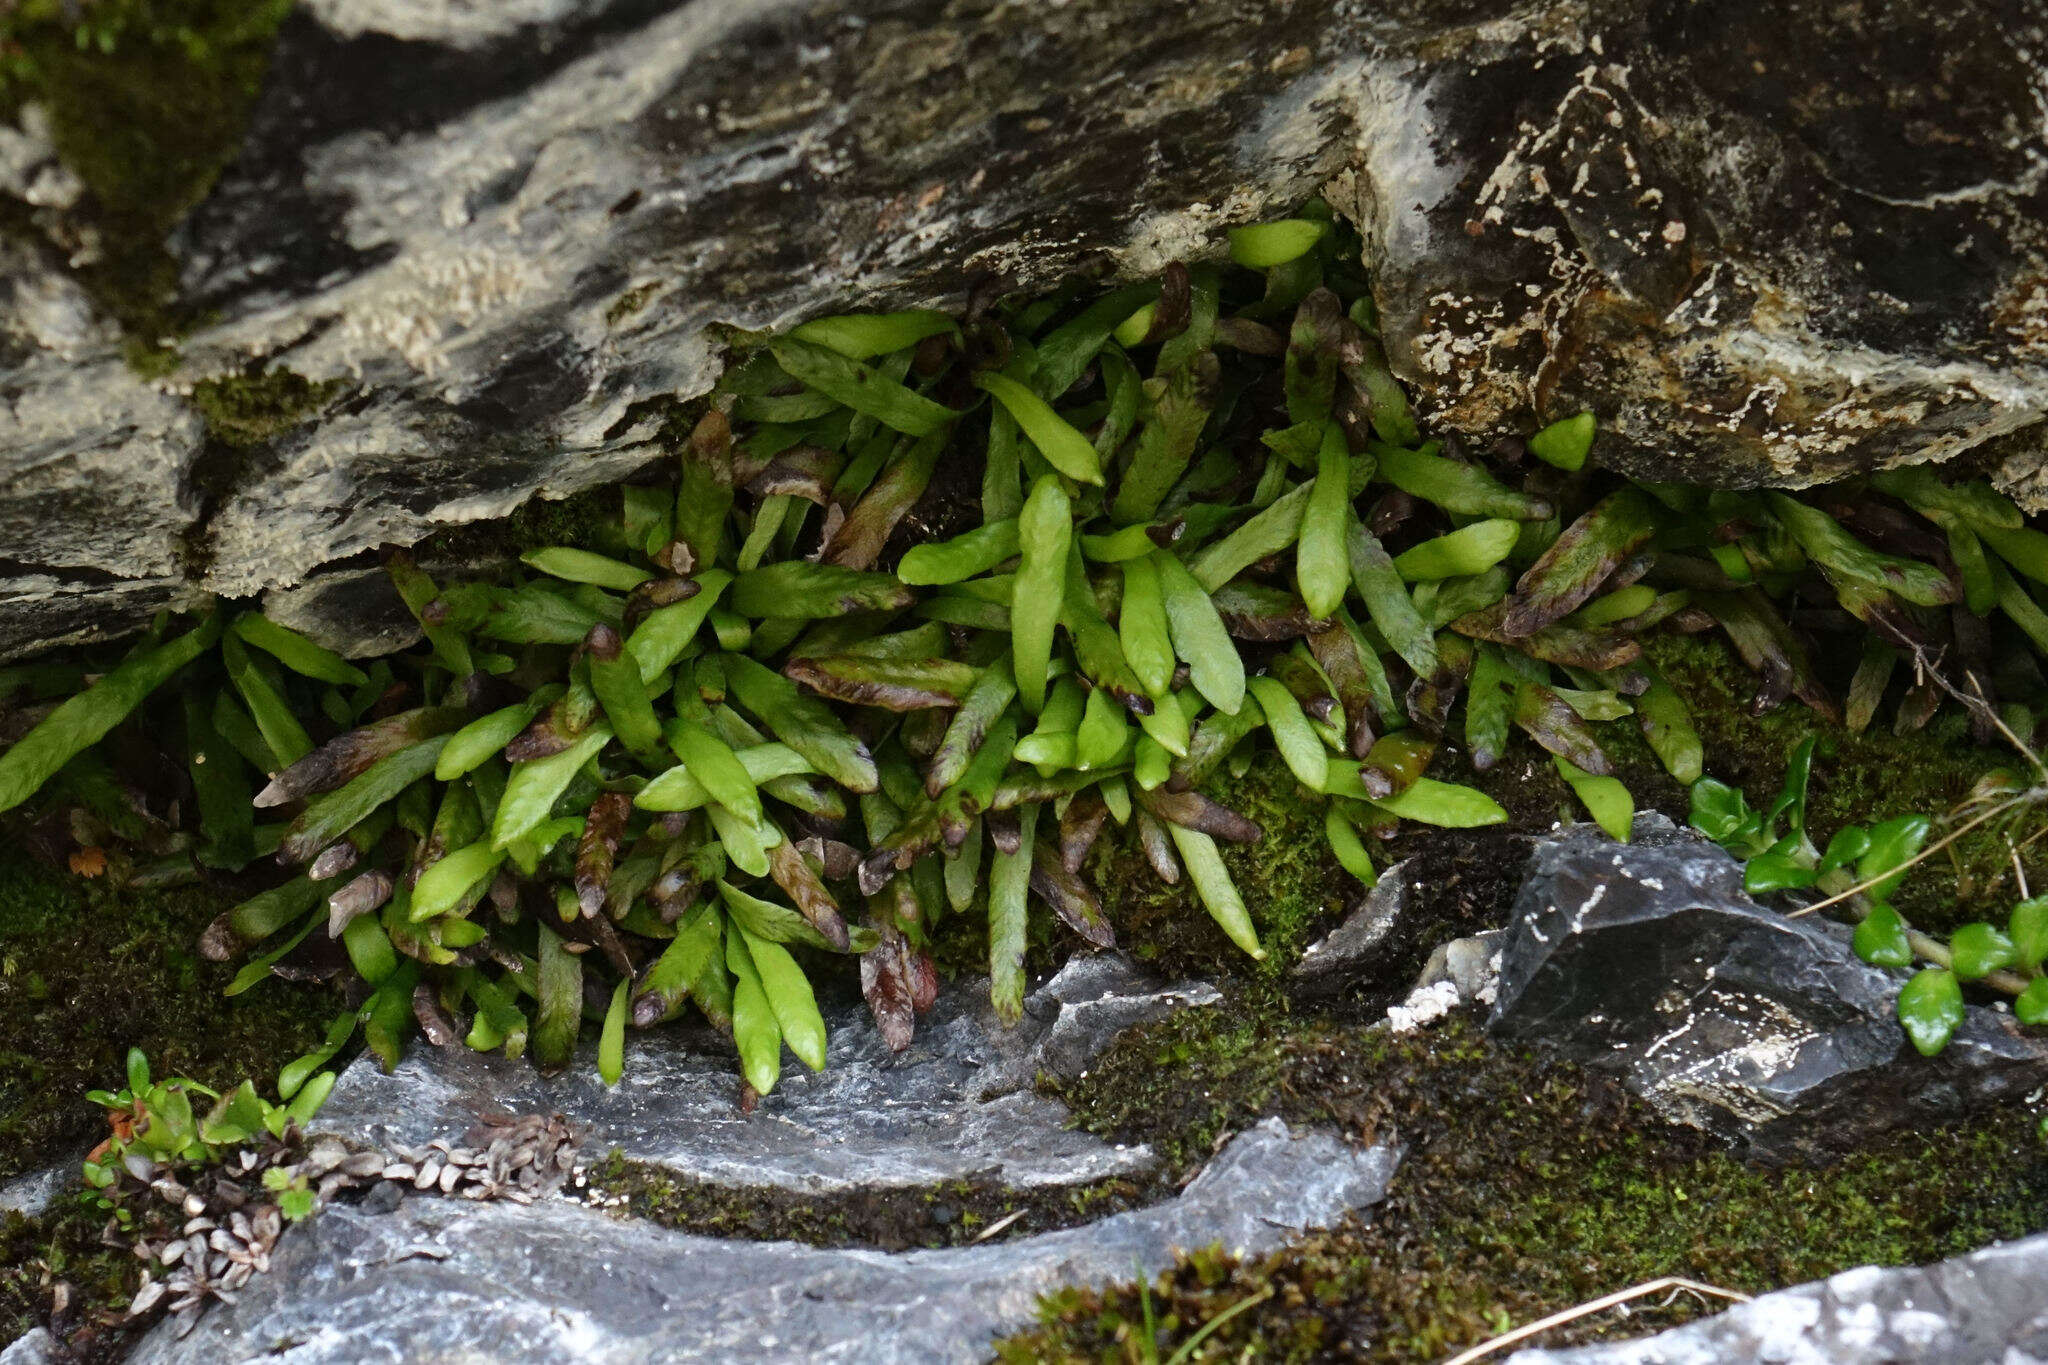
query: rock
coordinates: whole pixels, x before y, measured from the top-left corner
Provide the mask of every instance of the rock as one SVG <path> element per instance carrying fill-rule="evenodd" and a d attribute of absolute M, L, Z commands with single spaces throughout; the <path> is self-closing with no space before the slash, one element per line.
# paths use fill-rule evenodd
<path fill-rule="evenodd" d="M 1553 1351 L 1527 1349 L 1507 1358 L 1507 1365 L 1724 1365 L 1728 1362 L 1767 1361 L 1777 1365 L 2037 1365 L 2048 1360 L 2048 1314 L 2043 1311 L 2041 1287 L 2048 1279 L 2048 1236 L 2035 1236 L 1925 1267 L 1852 1269 L 1818 1282 L 1766 1295 L 1718 1314 L 1644 1339 Z"/>
<path fill-rule="evenodd" d="M 2048 153 L 2035 100 L 2044 45 L 2040 17 L 2006 2 L 1597 7 L 1584 0 L 1442 6 L 1115 0 L 966 9 L 932 0 L 519 0 L 319 0 L 286 19 L 236 157 L 163 245 L 187 331 L 168 375 L 144 377 L 122 358 L 133 343 L 74 263 L 101 227 L 31 100 L 0 138 L 0 191 L 25 227 L 0 247 L 0 534 L 0 655 L 125 629 L 163 603 L 297 586 L 362 551 L 613 480 L 658 458 L 662 405 L 703 393 L 721 368 L 722 326 L 766 330 L 846 307 L 956 306 L 980 279 L 1036 291 L 1078 272 L 1149 274 L 1171 258 L 1218 254 L 1223 227 L 1279 212 L 1322 187 L 1363 227 L 1391 358 L 1439 428 L 1485 438 L 1591 406 L 1603 421 L 1599 459 L 1660 480 L 1804 483 L 1883 463 L 1951 457 L 2036 423 L 2048 406 Z M 314 393 L 247 449 L 201 419 L 197 385 L 256 376 Z M 2001 477 L 2033 498 L 2044 466 L 2037 438 L 2002 454 Z"/>
<path fill-rule="evenodd" d="M 1893 1013 L 1902 977 L 1868 965 L 1851 952 L 1846 928 L 1818 918 L 1787 919 L 1743 894 L 1741 866 L 1722 849 L 1694 837 L 1619 846 L 1580 826 L 1538 843 L 1507 931 L 1491 1028 L 1510 1036 L 1544 1040 L 1590 1066 L 1617 1074 L 1665 1117 L 1745 1142 L 1767 1155 L 1838 1150 L 1890 1127 L 1937 1120 L 2020 1094 L 2048 1079 L 2048 1040 L 2022 1030 L 2009 1014 L 1974 1005 L 1949 1046 L 1933 1060 L 1920 1057 L 1909 1045 Z"/>
<path fill-rule="evenodd" d="M 1035 1322 L 1038 1296 L 1061 1286 L 1125 1281 L 1170 1265 L 1173 1250 L 1217 1244 L 1254 1256 L 1381 1200 L 1399 1157 L 1390 1143 L 1360 1151 L 1323 1132 L 1293 1133 L 1273 1118 L 1236 1137 L 1175 1199 L 1083 1226 L 984 1245 L 901 1253 L 819 1249 L 792 1243 L 728 1241 L 678 1233 L 555 1200 L 529 1206 L 408 1196 L 390 1212 L 334 1206 L 280 1239 L 269 1273 L 251 1280 L 232 1307 L 214 1309 L 181 1341 L 160 1326 L 130 1358 L 140 1365 L 282 1359 L 297 1365 L 385 1358 L 558 1362 L 858 1360 L 878 1364 L 985 1360 L 992 1339 Z"/>
<path fill-rule="evenodd" d="M 33 1218 L 46 1212 L 58 1195 L 80 1178 L 81 1158 L 56 1163 L 42 1170 L 17 1177 L 0 1185 L 0 1217 L 10 1212 Z"/>
<path fill-rule="evenodd" d="M 1291 975 L 1312 988 L 1332 989 L 1348 983 L 1373 963 L 1410 906 L 1413 860 L 1403 860 L 1388 867 L 1336 929 L 1304 950 Z"/>
<path fill-rule="evenodd" d="M 1154 270 L 1179 253 L 1218 246 L 1221 226 L 1284 211 L 1344 164 L 1358 35 L 1331 24 L 1332 0 L 1279 8 L 1238 0 L 1192 10 L 1166 0 L 988 8 L 865 0 L 531 0 L 483 7 L 464 0 L 323 0 L 298 7 L 282 26 L 238 156 L 166 243 L 182 314 L 196 318 L 169 376 L 144 379 L 122 357 L 128 337 L 76 281 L 65 250 L 96 227 L 92 198 L 66 210 L 29 116 L 0 143 L 0 193 L 51 199 L 32 231 L 0 247 L 0 296 L 18 300 L 0 327 L 0 600 L 29 599 L 36 610 L 0 613 L 0 655 L 146 618 L 139 603 L 114 599 L 86 614 L 108 577 L 236 596 L 299 583 L 357 552 L 618 479 L 659 457 L 660 403 L 704 393 L 722 367 L 722 326 L 769 330 L 844 307 L 958 306 L 979 279 L 1039 290 L 1081 270 Z M 190 395 L 200 380 L 289 372 L 329 395 L 250 450 L 232 450 L 208 431 Z"/>
<path fill-rule="evenodd" d="M 1202 984 L 1162 988 L 1117 956 L 1079 957 L 1027 999 L 1024 1021 L 1014 1030 L 1001 1029 L 988 1006 L 986 981 L 950 982 L 904 1055 L 890 1054 L 861 1003 L 828 1006 L 828 1067 L 815 1075 L 793 1066 L 750 1116 L 738 1111 L 738 1075 L 729 1045 L 711 1037 L 688 1038 L 673 1030 L 630 1034 L 623 1081 L 607 1089 L 587 1054 L 556 1077 L 542 1078 L 528 1062 L 417 1044 L 390 1076 L 365 1056 L 343 1072 L 312 1130 L 357 1142 L 414 1146 L 436 1137 L 458 1137 L 487 1111 L 564 1112 L 583 1128 L 588 1150 L 619 1149 L 625 1156 L 729 1187 L 774 1187 L 808 1192 L 913 1187 L 957 1179 L 992 1179 L 1013 1190 L 1070 1185 L 1150 1171 L 1156 1160 L 1148 1147 L 1120 1148 L 1068 1128 L 1068 1110 L 1030 1088 L 1039 1071 L 1074 1077 L 1125 1028 L 1220 997 Z"/>
<path fill-rule="evenodd" d="M 0 1365 L 49 1365 L 57 1359 L 55 1340 L 46 1328 L 35 1327 L 0 1351 Z"/>
<path fill-rule="evenodd" d="M 1440 424 L 1485 440 L 1590 408 L 1602 423 L 1595 458 L 1651 480 L 1806 485 L 1893 463 L 1943 460 L 2041 420 L 2048 403 L 2048 139 L 2039 104 L 2047 26 L 2039 8 L 1999 1 L 1756 5 L 1716 0 L 1678 6 L 1539 5 L 1509 21 L 1477 24 L 1439 59 L 1378 80 L 1359 135 L 1360 167 L 1335 195 L 1364 226 L 1390 358 Z M 2037 449 L 1997 472 L 2038 506 L 2048 494 Z"/>

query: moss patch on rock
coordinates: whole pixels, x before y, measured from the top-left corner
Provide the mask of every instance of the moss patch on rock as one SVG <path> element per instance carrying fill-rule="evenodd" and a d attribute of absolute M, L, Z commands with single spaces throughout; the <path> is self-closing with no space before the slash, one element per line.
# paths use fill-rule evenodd
<path fill-rule="evenodd" d="M 1188 1256 L 1153 1287 L 1162 1354 L 1228 1308 L 1263 1292 L 1271 1296 L 1221 1327 L 1202 1359 L 1427 1361 L 1549 1312 L 1658 1275 L 1679 1273 L 1757 1293 L 1862 1264 L 1928 1261 L 2048 1227 L 2048 1156 L 2035 1115 L 2012 1107 L 1964 1125 L 1886 1137 L 1825 1170 L 1749 1166 L 1692 1131 L 1664 1126 L 1616 1086 L 1588 1073 L 1488 1039 L 1470 1020 L 1453 1019 L 1431 1033 L 1398 1037 L 1330 1014 L 1296 1017 L 1276 995 L 1250 993 L 1222 1009 L 1189 1013 L 1129 1035 L 1081 1081 L 1058 1089 L 1088 1130 L 1125 1140 L 1155 1140 L 1181 1161 L 1199 1161 L 1219 1136 L 1268 1111 L 1298 1122 L 1334 1122 L 1361 1140 L 1396 1135 L 1408 1151 L 1388 1202 L 1372 1213 L 1265 1259 L 1241 1263 L 1213 1250 Z M 1003 1360 L 1142 1361 L 1143 1306 L 1135 1286 L 1103 1292 L 1070 1291 L 1047 1300 L 1044 1328 L 1003 1345 Z M 1585 1320 L 1545 1344 L 1654 1330 L 1720 1306 L 1681 1297 L 1666 1307 Z"/>
<path fill-rule="evenodd" d="M 205 421 L 210 437 L 236 450 L 258 447 L 294 429 L 320 410 L 345 387 L 340 380 L 314 382 L 284 367 L 252 373 L 217 376 L 197 383 L 191 397 Z"/>
<path fill-rule="evenodd" d="M 1060 1189 L 1019 1192 L 988 1182 L 955 1180 L 916 1188 L 863 1190 L 817 1196 L 773 1188 L 733 1188 L 679 1176 L 658 1166 L 630 1161 L 615 1151 L 588 1172 L 588 1188 L 598 1203 L 670 1228 L 701 1235 L 752 1240 L 791 1240 L 823 1247 L 871 1247 L 889 1251 L 951 1246 L 1030 1235 L 1085 1223 L 1153 1201 L 1166 1192 L 1157 1181 L 1110 1179 Z"/>
<path fill-rule="evenodd" d="M 10 117 L 26 102 L 44 106 L 59 155 L 90 191 L 85 214 L 98 248 L 79 269 L 79 278 L 127 332 L 132 360 L 146 372 L 162 372 L 169 357 L 166 344 L 193 321 L 178 308 L 175 265 L 164 244 L 167 234 L 206 194 L 239 150 L 247 117 L 268 66 L 274 34 L 290 8 L 290 0 L 103 0 L 84 6 L 61 0 L 29 0 L 0 14 L 0 117 Z"/>

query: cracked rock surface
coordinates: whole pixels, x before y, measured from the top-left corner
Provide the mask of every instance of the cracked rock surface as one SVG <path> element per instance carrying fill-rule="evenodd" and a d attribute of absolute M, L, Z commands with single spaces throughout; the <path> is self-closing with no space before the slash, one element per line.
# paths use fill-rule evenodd
<path fill-rule="evenodd" d="M 2048 1079 L 2048 1043 L 2023 1031 L 2009 1014 L 1973 1004 L 1946 1050 L 1930 1060 L 1914 1051 L 1895 1019 L 1896 997 L 1905 978 L 1857 959 L 1845 927 L 1817 918 L 1789 919 L 1752 901 L 1742 890 L 1742 866 L 1719 847 L 1680 832 L 1623 846 L 1578 826 L 1538 842 L 1501 946 L 1498 991 L 1489 1026 L 1510 1036 L 1548 1042 L 1584 1064 L 1616 1075 L 1667 1117 L 1771 1152 L 1835 1153 L 1884 1128 L 1945 1118 L 2024 1093 Z"/>
<path fill-rule="evenodd" d="M 1508 1365 L 1717 1365 L 1738 1361 L 1771 1362 L 1775 1365 L 2037 1365 L 2048 1358 L 2048 1309 L 2044 1309 L 2040 1286 L 2048 1280 L 2048 1236 L 2035 1236 L 1924 1267 L 1853 1269 L 1817 1282 L 1766 1295 L 1722 1313 L 1645 1339 L 1555 1351 L 1525 1350 L 1507 1358 Z"/>
<path fill-rule="evenodd" d="M 722 365 L 721 325 L 767 330 L 847 307 L 957 306 L 979 280 L 1037 291 L 1077 272 L 1137 274 L 1221 248 L 1221 228 L 1277 213 L 1322 187 L 1363 229 L 1391 358 L 1437 429 L 1484 440 L 1591 406 L 1602 421 L 1595 459 L 1664 481 L 1805 484 L 1874 465 L 1970 454 L 2025 497 L 2042 500 L 2041 414 L 2048 411 L 2048 31 L 2037 6 L 2006 0 L 1625 6 L 1589 0 L 1457 4 L 1128 0 L 965 8 L 928 0 L 551 0 L 311 0 L 285 21 L 235 161 L 165 242 L 186 332 L 170 373 L 144 377 L 122 359 L 131 339 L 77 279 L 63 245 L 90 233 L 94 203 L 60 161 L 32 104 L 0 132 L 0 196 L 23 227 L 0 243 L 0 583 L 0 655 L 122 631 L 170 603 L 304 585 L 373 548 L 617 479 L 659 457 L 660 402 L 704 393 Z M 202 380 L 290 372 L 321 399 L 252 449 L 227 450 L 190 397 Z"/>
<path fill-rule="evenodd" d="M 949 983 L 905 1054 L 890 1054 L 863 1004 L 828 1006 L 829 1062 L 821 1074 L 793 1068 L 751 1114 L 739 1113 L 737 1074 L 727 1045 L 666 1030 L 630 1035 L 624 1078 L 616 1088 L 604 1087 L 587 1055 L 553 1078 L 541 1078 L 528 1063 L 456 1048 L 415 1047 L 389 1077 L 366 1055 L 342 1074 L 312 1130 L 368 1145 L 415 1145 L 464 1130 L 493 1110 L 565 1113 L 583 1129 L 587 1151 L 619 1149 L 624 1156 L 728 1187 L 774 1187 L 807 1192 L 914 1187 L 970 1177 L 991 1178 L 1014 1190 L 1069 1185 L 1149 1171 L 1156 1161 L 1149 1147 L 1116 1147 L 1068 1127 L 1066 1107 L 1031 1090 L 1039 1072 L 1074 1077 L 1125 1028 L 1220 998 L 1206 983 L 1163 987 L 1114 955 L 1077 958 L 1027 998 L 1024 1020 L 1016 1029 L 1001 1029 L 988 1006 L 985 980 Z"/>
<path fill-rule="evenodd" d="M 417 1197 L 330 1208 L 279 1243 L 272 1273 L 250 1282 L 235 1305 L 212 1312 L 182 1341 L 158 1328 L 130 1359 L 155 1365 L 273 1360 L 292 1365 L 386 1359 L 526 1362 L 757 1361 L 965 1362 L 983 1360 L 994 1337 L 1033 1322 L 1039 1294 L 1064 1285 L 1120 1281 L 1165 1267 L 1174 1248 L 1211 1244 L 1256 1254 L 1381 1200 L 1399 1156 L 1390 1144 L 1357 1150 L 1331 1135 L 1268 1121 L 1238 1136 L 1173 1200 L 1084 1226 L 982 1246 L 897 1253 L 819 1249 L 786 1242 L 739 1242 L 676 1233 L 557 1200 L 525 1207 Z"/>

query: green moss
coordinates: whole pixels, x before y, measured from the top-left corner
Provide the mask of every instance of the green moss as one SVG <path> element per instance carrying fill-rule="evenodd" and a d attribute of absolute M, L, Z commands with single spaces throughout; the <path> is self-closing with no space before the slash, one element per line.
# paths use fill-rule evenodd
<path fill-rule="evenodd" d="M 100 1241 L 107 1217 L 78 1197 L 61 1199 L 50 1211 L 32 1220 L 15 1213 L 0 1214 L 0 1337 L 10 1341 L 47 1321 L 53 1288 L 59 1281 L 70 1286 L 73 1305 L 96 1317 L 98 1309 L 124 1304 L 134 1291 L 141 1265 L 131 1253 Z M 66 1360 L 96 1360 L 102 1357 L 89 1340 L 72 1339 Z"/>
<path fill-rule="evenodd" d="M 1225 863 L 1245 900 L 1268 957 L 1256 962 L 1234 946 L 1208 915 L 1186 880 L 1171 888 L 1160 881 L 1139 849 L 1135 828 L 1108 827 L 1086 869 L 1125 950 L 1167 973 L 1266 979 L 1282 977 L 1309 942 L 1340 919 L 1347 898 L 1359 889 L 1338 867 L 1322 834 L 1322 798 L 1302 788 L 1274 753 L 1263 751 L 1240 778 L 1222 774 L 1206 789 L 1213 798 L 1258 822 L 1265 836 L 1251 845 L 1221 844 Z"/>
<path fill-rule="evenodd" d="M 324 406 L 345 386 L 338 379 L 316 383 L 288 369 L 282 368 L 250 374 L 219 376 L 198 382 L 191 397 L 205 421 L 210 437 L 236 450 L 258 447 L 293 429 Z"/>
<path fill-rule="evenodd" d="M 589 1174 L 589 1190 L 610 1206 L 674 1229 L 703 1235 L 752 1240 L 791 1240 L 819 1246 L 868 1246 L 887 1250 L 964 1245 L 983 1240 L 1029 1235 L 1092 1221 L 1164 1194 L 1153 1182 L 1124 1179 L 1098 1181 L 1056 1190 L 1014 1192 L 991 1182 L 956 1180 L 916 1188 L 863 1190 L 816 1196 L 769 1188 L 735 1188 L 684 1178 L 658 1167 L 632 1162 L 615 1151 Z"/>
<path fill-rule="evenodd" d="M 177 307 L 175 265 L 163 244 L 167 233 L 203 198 L 239 149 L 247 115 L 267 68 L 273 36 L 290 7 L 290 0 L 100 0 L 87 6 L 53 0 L 30 0 L 0 15 L 0 117 L 8 117 L 29 101 L 46 107 L 58 153 L 90 191 L 85 214 L 101 246 L 95 261 L 80 268 L 80 279 L 129 333 L 132 357 L 147 371 L 162 371 L 164 349 L 192 320 Z"/>
<path fill-rule="evenodd" d="M 119 1083 L 128 1047 L 143 1047 L 159 1075 L 181 1074 L 219 1088 L 252 1076 L 263 1085 L 283 1062 L 314 1044 L 337 1005 L 326 993 L 275 981 L 230 1000 L 222 996 L 234 968 L 199 959 L 193 945 L 206 924 L 233 900 L 200 888 L 130 892 L 8 860 L 0 863 L 0 1111 L 0 1179 L 82 1152 L 105 1133 L 104 1116 L 82 1098 L 85 1090 Z"/>
<path fill-rule="evenodd" d="M 1922 1262 L 2048 1227 L 2048 1156 L 2033 1115 L 2011 1107 L 1964 1125 L 1878 1139 L 1827 1170 L 1749 1166 L 1692 1131 L 1667 1128 L 1607 1081 L 1498 1043 L 1457 1019 L 1431 1034 L 1398 1039 L 1331 1016 L 1292 1017 L 1278 997 L 1251 993 L 1216 1011 L 1192 1011 L 1125 1038 L 1079 1083 L 1060 1090 L 1086 1128 L 1106 1136 L 1170 1144 L 1176 1160 L 1199 1160 L 1217 1134 L 1264 1112 L 1339 1125 L 1361 1140 L 1396 1134 L 1408 1151 L 1390 1199 L 1373 1213 L 1265 1259 L 1242 1264 L 1212 1251 L 1185 1258 L 1154 1290 L 1168 1354 L 1172 1343 L 1249 1296 L 1272 1296 L 1222 1327 L 1207 1358 L 1430 1360 L 1513 1325 L 1659 1274 L 1684 1274 L 1748 1293 L 1769 1290 L 1858 1264 Z M 1044 1329 L 1003 1345 L 1004 1360 L 1136 1360 L 1142 1310 L 1134 1287 L 1101 1293 L 1071 1292 L 1047 1300 Z M 1557 1340 L 1651 1330 L 1699 1313 L 1703 1305 L 1683 1298 L 1666 1308 L 1586 1321 Z"/>

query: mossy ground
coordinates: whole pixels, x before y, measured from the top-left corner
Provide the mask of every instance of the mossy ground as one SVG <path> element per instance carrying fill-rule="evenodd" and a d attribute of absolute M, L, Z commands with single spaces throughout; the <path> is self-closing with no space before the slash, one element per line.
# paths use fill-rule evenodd
<path fill-rule="evenodd" d="M 281 1064 L 316 1043 L 338 1005 L 323 991 L 273 981 L 230 1000 L 222 995 L 234 969 L 200 959 L 193 947 L 201 930 L 234 896 L 203 887 L 150 891 L 116 890 L 11 857 L 0 859 L 0 1179 L 78 1157 L 107 1132 L 104 1114 L 83 1098 L 89 1088 L 120 1088 L 128 1047 L 143 1047 L 157 1075 L 183 1075 L 220 1089 L 249 1077 L 267 1085 Z M 43 1318 L 52 1284 L 67 1279 L 80 1302 L 108 1299 L 132 1281 L 139 1264 L 96 1245 L 102 1219 L 67 1193 L 49 1215 L 32 1221 L 10 1216 L 0 1234 L 0 1340 L 8 1340 Z"/>
<path fill-rule="evenodd" d="M 1160 1355 L 1236 1303 L 1271 1293 L 1211 1336 L 1197 1360 L 1432 1360 L 1544 1314 L 1664 1274 L 1682 1274 L 1746 1293 L 1769 1290 L 1858 1264 L 1924 1262 L 2048 1227 L 2048 1153 L 2033 1115 L 2014 1107 L 1961 1126 L 1882 1138 L 1825 1170 L 1750 1166 L 1692 1131 L 1666 1128 L 1608 1081 L 1488 1039 L 1473 1022 L 1454 1018 L 1430 1033 L 1400 1039 L 1332 1014 L 1299 1015 L 1273 990 L 1251 989 L 1215 1010 L 1194 1011 L 1127 1036 L 1081 1082 L 1059 1089 L 1086 1129 L 1122 1140 L 1152 1140 L 1183 1163 L 1200 1160 L 1220 1136 L 1265 1113 L 1338 1125 L 1362 1141 L 1396 1134 L 1408 1151 L 1388 1201 L 1376 1210 L 1265 1259 L 1239 1263 L 1212 1250 L 1187 1257 L 1153 1287 Z M 1046 1327 L 1003 1344 L 1003 1360 L 1145 1361 L 1142 1303 L 1135 1286 L 1103 1292 L 1067 1292 L 1045 1302 Z M 1654 1330 L 1720 1306 L 1681 1296 L 1666 1307 L 1589 1319 L 1545 1344 Z"/>
<path fill-rule="evenodd" d="M 1487 1038 L 1470 1019 L 1402 1040 L 1368 1027 L 1438 941 L 1502 921 L 1519 879 L 1520 835 L 1585 816 L 1548 761 L 1521 740 L 1491 773 L 1471 772 L 1452 740 L 1432 773 L 1486 789 L 1510 811 L 1506 827 L 1459 833 L 1405 831 L 1375 859 L 1417 856 L 1432 913 L 1388 945 L 1385 962 L 1344 1000 L 1292 999 L 1281 974 L 1356 892 L 1323 846 L 1319 808 L 1270 757 L 1214 792 L 1266 824 L 1266 840 L 1227 855 L 1270 951 L 1261 965 L 1234 951 L 1183 889 L 1163 889 L 1124 841 L 1106 841 L 1095 870 L 1117 928 L 1164 969 L 1232 982 L 1230 1000 L 1133 1033 L 1078 1082 L 1049 1087 L 1090 1131 L 1118 1140 L 1151 1142 L 1182 1171 L 1205 1159 L 1223 1137 L 1265 1114 L 1338 1125 L 1363 1140 L 1395 1132 L 1410 1150 L 1389 1202 L 1374 1213 L 1252 1264 L 1197 1252 L 1157 1282 L 1158 1357 L 1142 1347 L 1144 1309 L 1136 1287 L 1059 1295 L 1044 1304 L 1047 1327 L 1003 1345 L 1012 1360 L 1154 1360 L 1231 1306 L 1271 1294 L 1221 1327 L 1196 1358 L 1429 1360 L 1618 1287 L 1679 1273 L 1747 1293 L 1774 1289 L 1855 1265 L 1924 1262 L 2048 1228 L 2048 1147 L 2035 1112 L 2016 1106 L 1939 1129 L 1893 1133 L 1823 1169 L 1752 1166 L 1695 1132 L 1668 1127 L 1606 1080 Z M 1691 704 L 1710 772 L 1766 802 L 1781 784 L 1786 755 L 1809 734 L 1818 740 L 1809 812 L 1820 840 L 1842 823 L 1950 809 L 1986 771 L 2013 758 L 1971 743 L 1963 716 L 1945 714 L 1919 733 L 1848 733 L 1795 703 L 1752 717 L 1753 681 L 1717 639 L 1659 639 L 1652 659 Z M 1902 904 L 1929 926 L 2000 915 L 2014 893 L 2003 839 L 1983 837 L 1960 844 L 1958 865 L 1931 865 L 1910 881 Z M 1685 820 L 1686 791 L 1664 775 L 1630 721 L 1597 727 L 1637 805 Z M 1722 1305 L 1687 1297 L 1587 1320 L 1547 1344 L 1655 1330 Z"/>

